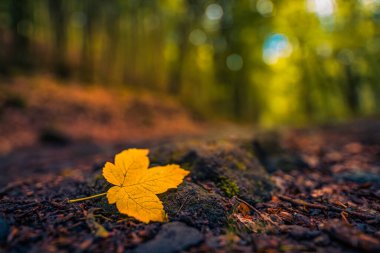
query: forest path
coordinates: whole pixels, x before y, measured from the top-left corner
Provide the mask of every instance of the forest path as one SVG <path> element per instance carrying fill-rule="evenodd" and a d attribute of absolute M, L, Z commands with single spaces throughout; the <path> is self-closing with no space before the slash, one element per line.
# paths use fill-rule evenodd
<path fill-rule="evenodd" d="M 292 129 L 281 132 L 260 132 L 250 136 L 247 130 L 239 130 L 237 135 L 231 134 L 238 129 L 216 133 L 212 137 L 190 136 L 178 139 L 121 143 L 110 145 L 101 145 L 76 142 L 59 146 L 41 145 L 17 151 L 1 158 L 2 177 L 0 193 L 0 241 L 1 249 L 14 252 L 35 251 L 84 251 L 101 252 L 107 249 L 117 252 L 176 252 L 180 251 L 195 252 L 250 252 L 254 250 L 258 252 L 379 252 L 380 248 L 380 122 L 375 120 L 363 120 L 348 124 L 301 129 Z M 154 223 L 146 225 L 121 215 L 103 199 L 92 200 L 77 204 L 66 204 L 67 199 L 94 194 L 104 190 L 105 184 L 101 176 L 101 169 L 105 161 L 112 161 L 115 152 L 131 147 L 150 147 L 152 163 L 163 164 L 175 162 L 190 170 L 190 176 L 180 188 L 161 196 L 170 220 L 167 224 Z M 168 235 L 171 243 L 167 242 Z"/>

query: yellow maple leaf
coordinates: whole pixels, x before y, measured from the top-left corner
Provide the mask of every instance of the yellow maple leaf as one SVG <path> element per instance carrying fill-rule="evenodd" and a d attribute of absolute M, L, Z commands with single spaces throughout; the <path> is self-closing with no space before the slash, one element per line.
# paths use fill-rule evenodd
<path fill-rule="evenodd" d="M 171 188 L 175 188 L 182 182 L 184 177 L 190 173 L 174 164 L 149 168 L 149 160 L 148 156 L 149 150 L 145 149 L 128 149 L 116 155 L 114 164 L 107 162 L 103 169 L 103 175 L 108 182 L 115 185 L 108 190 L 107 194 L 108 202 L 112 204 L 116 203 L 117 209 L 122 213 L 135 218 L 143 222 L 147 223 L 151 221 L 165 221 L 166 217 L 162 203 L 156 195 L 165 192 Z"/>

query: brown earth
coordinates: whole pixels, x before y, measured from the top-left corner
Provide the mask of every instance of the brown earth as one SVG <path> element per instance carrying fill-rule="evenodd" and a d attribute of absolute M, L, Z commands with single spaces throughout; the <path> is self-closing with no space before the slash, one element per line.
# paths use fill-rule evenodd
<path fill-rule="evenodd" d="M 235 136 L 215 134 L 213 126 L 204 129 L 175 104 L 152 102 L 153 97 L 146 100 L 127 98 L 115 106 L 111 95 L 80 88 L 69 96 L 47 94 L 40 98 L 37 91 L 24 91 L 23 99 L 4 99 L 1 130 L 3 154 L 0 160 L 0 250 L 6 252 L 233 252 L 380 252 L 380 121 L 372 119 L 334 125 L 282 131 L 258 131 L 246 134 L 242 130 Z M 164 203 L 169 220 L 166 224 L 157 223 L 145 224 L 121 214 L 103 198 L 68 204 L 67 199 L 87 196 L 106 191 L 109 186 L 101 176 L 101 169 L 105 161 L 112 161 L 114 154 L 128 147 L 149 147 L 152 164 L 177 163 L 192 172 L 181 186 L 159 196 Z M 76 92 L 80 93 L 77 104 L 84 105 L 83 115 L 70 121 L 79 109 L 72 107 Z M 46 131 L 52 112 L 59 111 L 64 116 L 54 119 L 54 131 Z M 101 102 L 92 97 L 97 92 L 108 98 Z M 146 123 L 140 116 L 155 115 L 152 122 Z M 82 129 L 92 119 L 94 130 Z M 115 127 L 130 130 L 131 135 L 117 131 Z M 171 127 L 157 121 L 167 120 L 176 126 Z M 19 83 L 6 90 L 15 90 L 25 84 Z M 136 123 L 126 122 L 124 117 L 136 119 Z M 106 108 L 105 119 L 101 116 L 101 108 Z M 113 132 L 108 139 L 106 132 L 109 127 Z M 62 99 L 59 106 L 50 100 Z M 9 126 L 8 122 L 17 122 L 21 125 Z M 54 89 L 68 90 L 53 84 Z M 15 135 L 21 141 L 12 143 Z M 23 141 L 21 136 L 32 136 Z M 25 135 L 21 134 L 29 124 Z M 144 124 L 150 125 L 144 131 Z"/>

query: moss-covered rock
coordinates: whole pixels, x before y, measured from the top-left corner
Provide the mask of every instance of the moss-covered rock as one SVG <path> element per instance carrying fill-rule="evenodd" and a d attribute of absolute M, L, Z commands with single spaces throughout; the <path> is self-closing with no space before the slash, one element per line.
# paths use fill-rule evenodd
<path fill-rule="evenodd" d="M 271 195 L 272 183 L 269 178 L 266 170 L 261 166 L 260 162 L 249 147 L 246 141 L 232 140 L 224 140 L 219 141 L 183 143 L 178 145 L 164 146 L 152 151 L 152 157 L 159 157 L 158 163 L 170 162 L 179 163 L 182 167 L 191 171 L 190 175 L 193 181 L 199 183 L 204 183 L 211 182 L 218 187 L 221 194 L 227 197 L 231 197 L 236 195 L 252 204 L 258 202 L 269 199 Z"/>
<path fill-rule="evenodd" d="M 222 196 L 207 190 L 196 184 L 189 182 L 185 182 L 176 189 L 163 194 L 159 197 L 164 202 L 164 207 L 171 221 L 181 221 L 192 226 L 200 228 L 204 226 L 207 226 L 212 228 L 221 227 L 225 225 L 227 221 L 227 214 L 226 203 Z"/>

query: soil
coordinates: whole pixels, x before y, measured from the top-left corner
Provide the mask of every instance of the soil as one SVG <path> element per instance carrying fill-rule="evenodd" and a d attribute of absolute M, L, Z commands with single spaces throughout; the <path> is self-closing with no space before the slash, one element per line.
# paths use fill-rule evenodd
<path fill-rule="evenodd" d="M 87 134 L 89 139 L 82 139 L 71 133 L 70 124 L 61 118 L 55 122 L 58 127 L 45 132 L 43 123 L 34 121 L 37 116 L 28 119 L 31 110 L 45 118 L 50 115 L 50 111 L 39 114 L 37 104 L 26 101 L 32 109 L 15 109 L 15 104 L 8 101 L 2 118 L 12 121 L 11 114 L 33 124 L 28 135 L 35 137 L 18 142 L 26 144 L 5 145 L 0 160 L 0 252 L 272 252 L 380 252 L 380 121 L 374 119 L 360 120 L 342 124 L 276 131 L 253 131 L 246 135 L 214 134 L 212 126 L 200 132 L 198 124 L 185 114 L 173 112 L 169 118 L 177 127 L 160 134 L 166 127 L 150 122 L 152 136 L 147 130 L 134 130 L 136 138 L 124 140 L 123 134 L 113 135 L 109 140 L 95 131 Z M 104 197 L 71 204 L 67 200 L 104 192 L 110 187 L 101 176 L 101 169 L 106 161 L 112 161 L 115 154 L 129 147 L 140 147 L 149 148 L 152 165 L 175 163 L 192 172 L 179 187 L 159 195 L 164 204 L 169 222 L 144 224 L 119 213 L 113 205 L 109 205 Z M 127 112 L 139 121 L 143 110 L 151 111 L 151 107 L 157 108 L 154 102 L 134 102 L 140 105 Z M 161 105 L 157 112 L 159 120 L 170 120 L 163 117 L 171 106 Z M 127 127 L 129 123 L 123 123 L 116 112 L 109 112 L 111 118 L 120 125 Z M 187 128 L 180 128 L 180 121 L 195 131 L 184 137 Z M 79 122 L 88 120 L 86 114 L 73 125 L 82 126 Z M 10 126 L 3 123 L 1 127 L 10 133 Z M 96 127 L 103 127 L 96 118 Z M 131 108 L 127 102 L 126 108 Z M 196 136 L 192 134 L 203 132 Z"/>
<path fill-rule="evenodd" d="M 181 186 L 161 195 L 170 221 L 165 224 L 158 223 L 144 224 L 118 213 L 115 207 L 107 204 L 104 198 L 69 204 L 67 200 L 105 191 L 109 187 L 101 176 L 101 168 L 105 161 L 111 160 L 116 148 L 107 150 L 92 146 L 70 145 L 59 147 L 43 146 L 37 149 L 18 151 L 2 158 L 1 171 L 13 171 L 2 175 L 0 228 L 1 250 L 8 252 L 79 252 L 83 251 L 100 252 L 153 252 L 152 247 L 165 252 L 380 252 L 380 142 L 380 121 L 368 120 L 333 126 L 261 133 L 250 139 L 238 139 L 208 140 L 196 139 L 149 144 L 145 143 L 151 150 L 150 158 L 154 164 L 177 162 L 184 168 L 191 170 L 191 174 Z"/>

